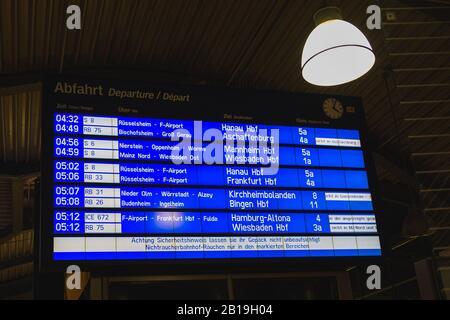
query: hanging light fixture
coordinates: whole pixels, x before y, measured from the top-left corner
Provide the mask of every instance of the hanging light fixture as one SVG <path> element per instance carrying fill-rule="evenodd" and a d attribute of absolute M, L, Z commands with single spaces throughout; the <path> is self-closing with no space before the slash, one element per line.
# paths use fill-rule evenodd
<path fill-rule="evenodd" d="M 320 86 L 334 86 L 352 81 L 362 76 L 372 68 L 375 62 L 375 56 L 368 40 L 360 30 L 350 23 L 343 20 L 339 8 L 335 7 L 327 7 L 318 11 L 314 16 L 316 27 L 311 33 L 308 38 L 303 49 L 301 64 L 302 70 L 302 75 L 306 81 L 312 84 Z"/>

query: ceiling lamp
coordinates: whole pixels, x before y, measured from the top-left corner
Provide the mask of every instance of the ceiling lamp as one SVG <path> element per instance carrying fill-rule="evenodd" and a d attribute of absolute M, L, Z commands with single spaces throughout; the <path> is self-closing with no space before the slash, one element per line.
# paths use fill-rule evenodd
<path fill-rule="evenodd" d="M 335 7 L 327 7 L 318 11 L 314 16 L 316 27 L 311 33 L 308 38 L 303 49 L 301 65 L 303 78 L 309 83 L 320 86 L 333 86 L 338 85 L 352 81 L 362 76 L 372 68 L 375 62 L 375 56 L 372 50 L 370 43 L 361 31 L 353 25 L 343 20 L 339 9 Z"/>

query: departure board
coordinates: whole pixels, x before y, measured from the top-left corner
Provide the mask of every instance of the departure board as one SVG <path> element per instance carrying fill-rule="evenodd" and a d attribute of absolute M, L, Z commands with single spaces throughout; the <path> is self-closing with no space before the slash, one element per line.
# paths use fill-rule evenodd
<path fill-rule="evenodd" d="M 257 117 L 258 113 L 269 112 L 249 107 L 233 114 L 236 106 L 244 108 L 241 101 L 232 107 L 236 94 L 216 110 L 208 114 L 195 110 L 195 97 L 205 91 L 207 97 L 209 88 L 176 88 L 185 94 L 166 94 L 160 88 L 151 92 L 112 89 L 109 83 L 90 85 L 70 84 L 54 81 L 49 87 L 52 97 L 47 99 L 44 143 L 46 179 L 43 199 L 45 232 L 52 261 L 124 261 L 248 259 L 260 259 L 380 256 L 381 251 L 374 197 L 361 123 L 332 119 L 338 117 L 327 111 L 327 100 L 320 96 L 308 99 L 320 101 L 313 116 L 317 114 L 325 120 L 299 120 L 298 111 L 284 115 L 274 108 L 275 117 Z M 349 107 L 332 98 L 334 113 L 359 113 L 354 104 Z M 194 109 L 186 110 L 186 102 Z M 226 97 L 227 89 L 219 93 Z M 254 104 L 245 98 L 245 104 Z M 245 96 L 245 91 L 236 96 Z"/>

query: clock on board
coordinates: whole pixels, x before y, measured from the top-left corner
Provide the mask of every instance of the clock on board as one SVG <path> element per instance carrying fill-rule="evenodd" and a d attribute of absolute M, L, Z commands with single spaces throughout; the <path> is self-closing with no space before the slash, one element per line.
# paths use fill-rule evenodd
<path fill-rule="evenodd" d="M 334 119 L 338 119 L 342 117 L 344 112 L 344 108 L 341 102 L 334 98 L 328 98 L 324 101 L 323 105 L 323 109 L 325 113 L 329 118 Z"/>

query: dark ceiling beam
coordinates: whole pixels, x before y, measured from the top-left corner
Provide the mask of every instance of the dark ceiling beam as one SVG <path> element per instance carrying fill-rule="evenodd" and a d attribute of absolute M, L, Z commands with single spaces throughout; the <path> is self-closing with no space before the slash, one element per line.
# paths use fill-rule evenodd
<path fill-rule="evenodd" d="M 450 11 L 450 0 L 425 0 L 421 1 L 413 0 L 398 0 L 399 3 L 403 3 L 407 7 L 415 8 L 415 10 L 419 11 L 433 18 L 438 21 L 443 21 L 448 20 L 448 10 L 430 10 L 424 8 L 428 7 L 448 7 Z M 421 9 L 422 6 L 424 9 Z"/>
<path fill-rule="evenodd" d="M 391 173 L 399 179 L 403 184 L 408 185 L 417 190 L 417 182 L 415 178 L 410 174 L 394 162 L 389 159 L 380 152 L 373 152 L 372 155 L 376 164 L 383 168 L 387 171 Z"/>
<path fill-rule="evenodd" d="M 39 84 L 42 80 L 43 78 L 43 74 L 39 73 L 28 73 L 24 74 L 2 74 L 0 78 L 0 90 L 9 88 L 26 86 L 35 85 Z"/>
<path fill-rule="evenodd" d="M 19 94 L 27 92 L 40 91 L 42 87 L 42 83 L 28 83 L 30 84 L 25 84 L 12 86 L 4 87 L 0 87 L 0 96 L 7 96 Z"/>
<path fill-rule="evenodd" d="M 3 163 L 0 166 L 0 178 L 5 177 L 13 177 L 28 176 L 36 174 L 40 172 L 40 163 L 23 164 L 5 163 L 7 164 Z"/>

